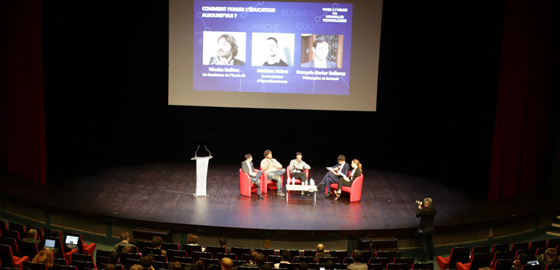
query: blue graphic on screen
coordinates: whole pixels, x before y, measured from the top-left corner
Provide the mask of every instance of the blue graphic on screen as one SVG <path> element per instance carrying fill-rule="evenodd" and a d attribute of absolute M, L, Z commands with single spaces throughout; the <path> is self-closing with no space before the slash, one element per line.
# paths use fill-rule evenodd
<path fill-rule="evenodd" d="M 194 5 L 194 42 L 193 63 L 194 67 L 193 86 L 194 91 L 219 91 L 306 94 L 349 95 L 352 22 L 352 4 L 338 3 L 312 3 L 237 1 L 203 1 L 195 0 Z"/>

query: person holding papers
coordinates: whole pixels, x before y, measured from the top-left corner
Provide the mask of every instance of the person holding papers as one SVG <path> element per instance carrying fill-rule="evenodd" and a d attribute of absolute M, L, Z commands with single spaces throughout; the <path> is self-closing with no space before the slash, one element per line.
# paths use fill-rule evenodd
<path fill-rule="evenodd" d="M 362 164 L 357 159 L 353 159 L 352 162 L 351 166 L 353 169 L 350 174 L 350 177 L 343 175 L 343 176 L 339 178 L 337 190 L 335 192 L 336 195 L 335 200 L 339 199 L 341 194 L 341 190 L 343 186 L 351 186 L 354 180 L 358 177 L 362 175 Z"/>
<path fill-rule="evenodd" d="M 345 155 L 339 155 L 337 159 L 338 163 L 332 167 L 327 167 L 327 170 L 329 170 L 317 187 L 317 190 L 320 190 L 324 185 L 327 192 L 326 198 L 332 198 L 330 185 L 333 183 L 338 183 L 340 178 L 343 176 L 347 176 L 349 172 L 350 168 L 349 164 L 345 162 Z"/>

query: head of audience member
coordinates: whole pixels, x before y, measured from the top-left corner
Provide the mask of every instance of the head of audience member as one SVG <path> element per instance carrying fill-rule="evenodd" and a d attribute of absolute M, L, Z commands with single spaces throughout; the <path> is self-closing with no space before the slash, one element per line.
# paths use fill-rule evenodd
<path fill-rule="evenodd" d="M 281 255 L 282 255 L 282 261 L 287 261 L 289 262 L 292 256 L 291 252 L 290 252 L 286 250 L 284 250 Z"/>
<path fill-rule="evenodd" d="M 227 245 L 227 239 L 223 238 L 220 238 L 218 241 L 220 247 L 226 247 Z"/>
<path fill-rule="evenodd" d="M 255 264 L 261 268 L 265 263 L 265 259 L 266 259 L 264 254 L 260 253 L 258 253 L 255 257 Z"/>
<path fill-rule="evenodd" d="M 272 158 L 272 151 L 268 149 L 266 149 L 263 154 L 264 158 L 272 159 L 270 158 Z"/>
<path fill-rule="evenodd" d="M 345 163 L 345 156 L 343 155 L 339 155 L 337 159 L 338 163 L 342 165 Z"/>
<path fill-rule="evenodd" d="M 203 261 L 202 260 L 198 260 L 197 262 L 196 260 L 195 266 L 195 270 L 204 270 L 206 269 Z"/>
<path fill-rule="evenodd" d="M 361 164 L 358 159 L 353 159 L 352 162 L 351 166 L 354 168 L 356 168 L 360 170 L 361 172 L 362 168 L 362 164 Z"/>
<path fill-rule="evenodd" d="M 36 229 L 29 229 L 27 232 L 27 237 L 33 239 L 37 239 L 37 236 L 38 234 Z"/>
<path fill-rule="evenodd" d="M 179 261 L 174 261 L 176 262 L 171 263 L 170 268 L 172 270 L 183 270 L 183 266 L 182 265 Z"/>
<path fill-rule="evenodd" d="M 232 59 L 236 57 L 238 53 L 238 46 L 235 37 L 229 34 L 223 34 L 218 38 L 217 43 L 217 55 L 224 58 L 228 59 Z"/>
<path fill-rule="evenodd" d="M 109 257 L 111 263 L 114 264 L 118 264 L 118 261 L 120 256 L 119 252 L 115 251 L 112 251 Z"/>
<path fill-rule="evenodd" d="M 51 268 L 54 262 L 53 255 L 52 251 L 51 251 L 47 249 L 42 249 L 32 260 L 33 263 L 41 263 L 47 265 L 48 268 Z"/>
<path fill-rule="evenodd" d="M 198 236 L 197 236 L 193 234 L 189 234 L 187 238 L 187 244 L 192 245 L 198 245 Z"/>
<path fill-rule="evenodd" d="M 152 247 L 155 248 L 161 248 L 161 247 L 163 243 L 163 239 L 159 236 L 154 236 L 151 241 Z"/>
<path fill-rule="evenodd" d="M 106 270 L 115 270 L 116 268 L 116 266 L 115 265 L 111 263 L 112 264 L 105 264 L 103 269 Z"/>
<path fill-rule="evenodd" d="M 256 259 L 258 254 L 260 253 L 256 251 L 252 251 L 251 254 L 251 260 L 250 262 L 251 264 L 255 264 Z"/>
<path fill-rule="evenodd" d="M 333 261 L 331 260 L 327 260 L 325 263 L 325 269 L 327 269 L 331 270 L 335 268 L 335 265 Z"/>
<path fill-rule="evenodd" d="M 523 267 L 521 266 L 526 265 L 529 259 L 529 256 L 525 253 L 520 253 L 517 258 L 514 262 L 514 267 Z"/>
<path fill-rule="evenodd" d="M 145 255 L 143 256 L 142 256 L 140 261 L 143 268 L 152 268 L 152 266 L 154 263 L 154 257 L 151 255 Z"/>
<path fill-rule="evenodd" d="M 63 236 L 61 231 L 57 229 L 52 229 L 51 231 L 51 235 L 49 236 L 53 237 L 62 238 L 62 236 Z"/>
<path fill-rule="evenodd" d="M 323 61 L 327 58 L 329 51 L 329 45 L 326 39 L 322 38 L 318 38 L 314 40 L 312 49 L 314 54 L 314 58 L 319 59 L 317 60 Z"/>
<path fill-rule="evenodd" d="M 224 257 L 221 261 L 221 269 L 224 270 L 232 270 L 233 268 L 233 262 L 230 258 Z"/>
<path fill-rule="evenodd" d="M 357 250 L 355 250 L 353 254 L 354 261 L 357 263 L 361 263 L 362 261 L 362 255 L 361 251 Z"/>
<path fill-rule="evenodd" d="M 253 154 L 248 154 L 250 153 L 246 154 L 245 155 L 245 160 L 251 162 L 253 160 L 252 155 Z"/>
<path fill-rule="evenodd" d="M 260 269 L 261 270 L 272 270 L 273 268 L 271 264 L 265 264 L 261 266 Z"/>
<path fill-rule="evenodd" d="M 126 242 L 130 241 L 130 233 L 126 231 L 122 231 L 120 235 L 121 241 L 126 241 Z"/>
<path fill-rule="evenodd" d="M 553 248 L 549 248 L 545 250 L 545 254 L 544 252 L 547 261 L 551 261 L 557 259 L 557 253 L 555 249 Z"/>
<path fill-rule="evenodd" d="M 186 264 L 184 267 L 184 270 L 196 270 L 195 265 L 188 263 L 190 264 Z"/>
<path fill-rule="evenodd" d="M 300 270 L 308 270 L 308 263 L 306 262 L 300 262 L 298 267 L 299 269 Z"/>
<path fill-rule="evenodd" d="M 124 246 L 122 249 L 121 253 L 136 253 L 136 251 L 134 247 L 130 246 Z"/>
<path fill-rule="evenodd" d="M 143 270 L 142 265 L 139 264 L 135 264 L 131 266 L 130 269 L 131 270 Z"/>
<path fill-rule="evenodd" d="M 325 250 L 324 244 L 320 243 L 316 246 L 317 255 L 318 254 L 323 254 Z"/>

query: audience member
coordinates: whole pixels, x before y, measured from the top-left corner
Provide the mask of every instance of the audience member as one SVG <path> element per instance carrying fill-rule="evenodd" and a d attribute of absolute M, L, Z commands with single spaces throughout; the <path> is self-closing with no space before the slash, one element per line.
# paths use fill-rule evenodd
<path fill-rule="evenodd" d="M 198 236 L 197 236 L 193 234 L 189 234 L 187 237 L 187 245 L 196 246 L 200 245 L 198 243 Z"/>
<path fill-rule="evenodd" d="M 198 260 L 197 262 L 196 260 L 195 266 L 195 270 L 206 270 L 206 268 L 203 261 L 202 260 Z"/>
<path fill-rule="evenodd" d="M 514 262 L 512 267 L 510 268 L 513 270 L 519 270 L 523 267 L 522 266 L 526 265 L 529 259 L 529 257 L 528 255 L 524 253 L 520 253 L 517 258 Z"/>
<path fill-rule="evenodd" d="M 314 262 L 316 262 L 320 259 L 318 258 L 328 257 L 332 257 L 332 255 L 328 253 L 325 253 L 325 249 L 324 244 L 320 243 L 316 246 L 316 254 L 313 259 Z"/>
<path fill-rule="evenodd" d="M 539 260 L 539 264 L 540 264 L 543 270 L 545 269 L 548 264 L 556 265 L 560 264 L 560 262 L 558 259 L 557 253 L 555 249 L 553 248 L 549 248 L 545 250 L 542 260 Z"/>
<path fill-rule="evenodd" d="M 258 253 L 255 257 L 255 261 L 254 261 L 256 266 L 261 269 L 262 269 L 262 267 L 265 263 L 265 261 L 266 259 L 264 254 L 260 253 Z"/>
<path fill-rule="evenodd" d="M 182 265 L 179 261 L 174 261 L 176 262 L 171 263 L 170 268 L 172 270 L 183 270 L 183 266 Z"/>
<path fill-rule="evenodd" d="M 102 269 L 107 270 L 115 270 L 116 268 L 116 266 L 114 264 L 110 263 L 111 264 L 106 264 L 102 267 L 105 267 Z"/>
<path fill-rule="evenodd" d="M 242 265 L 244 267 L 256 268 L 258 267 L 255 262 L 256 260 L 256 258 L 259 253 L 260 252 L 254 251 L 252 251 L 251 254 L 251 259 L 249 261 Z"/>
<path fill-rule="evenodd" d="M 37 248 L 39 251 L 43 249 L 43 245 L 44 246 L 42 241 L 38 239 L 38 234 L 36 229 L 29 229 L 27 232 L 27 237 L 21 239 L 22 242 L 33 243 L 37 244 Z"/>
<path fill-rule="evenodd" d="M 142 256 L 140 262 L 141 260 L 141 264 L 144 269 L 150 269 L 155 270 L 153 267 L 154 261 L 155 261 L 153 256 L 151 255 L 144 255 L 146 256 Z"/>
<path fill-rule="evenodd" d="M 161 253 L 161 255 L 166 255 L 166 251 L 161 249 L 161 248 L 163 244 L 163 239 L 159 236 L 154 236 L 152 239 L 151 243 L 153 248 L 161 250 Z"/>
<path fill-rule="evenodd" d="M 335 269 L 335 265 L 333 261 L 334 260 L 327 260 L 325 263 L 325 269 L 327 270 L 331 270 Z"/>
<path fill-rule="evenodd" d="M 131 270 L 143 270 L 142 265 L 136 264 L 135 264 L 131 266 L 130 269 Z"/>
<path fill-rule="evenodd" d="M 274 268 L 269 264 L 265 264 L 259 269 L 262 270 L 271 270 Z"/>
<path fill-rule="evenodd" d="M 367 264 L 362 262 L 362 255 L 361 251 L 357 250 L 355 250 L 353 254 L 354 262 L 347 267 L 348 270 L 367 270 L 368 268 Z"/>
<path fill-rule="evenodd" d="M 277 269 L 280 268 L 280 264 L 290 264 L 290 260 L 292 255 L 290 251 L 284 250 L 281 255 L 281 261 L 279 263 L 275 263 L 273 267 Z"/>
<path fill-rule="evenodd" d="M 119 248 L 120 246 L 121 248 L 127 246 L 134 246 L 134 245 L 129 243 L 130 239 L 130 233 L 125 231 L 123 232 L 121 232 L 120 236 L 121 240 L 122 241 L 116 244 L 115 245 L 115 249 L 116 251 L 120 251 Z"/>
<path fill-rule="evenodd" d="M 308 263 L 306 262 L 300 262 L 298 267 L 299 269 L 300 270 L 308 270 Z"/>
<path fill-rule="evenodd" d="M 46 265 L 49 269 L 53 266 L 54 259 L 53 258 L 53 252 L 47 249 L 42 249 L 32 260 L 33 263 L 42 263 Z"/>
<path fill-rule="evenodd" d="M 233 262 L 230 258 L 224 257 L 221 261 L 221 269 L 224 270 L 232 270 L 233 268 Z"/>
<path fill-rule="evenodd" d="M 125 246 L 123 247 L 122 248 L 121 254 L 122 253 L 136 253 L 136 251 L 135 247 L 131 246 Z"/>
<path fill-rule="evenodd" d="M 220 238 L 218 242 L 219 242 L 219 246 L 222 247 L 226 248 L 227 246 L 227 239 L 225 238 Z"/>

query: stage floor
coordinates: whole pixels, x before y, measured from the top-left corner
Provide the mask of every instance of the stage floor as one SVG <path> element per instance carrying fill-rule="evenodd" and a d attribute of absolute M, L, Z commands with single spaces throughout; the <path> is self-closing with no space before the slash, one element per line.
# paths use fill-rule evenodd
<path fill-rule="evenodd" d="M 343 196 L 339 201 L 325 199 L 323 193 L 317 194 L 317 203 L 313 204 L 313 197 L 292 193 L 287 204 L 284 197 L 276 197 L 276 191 L 269 191 L 264 200 L 258 200 L 254 193 L 251 198 L 239 195 L 239 175 L 237 166 L 211 163 L 208 174 L 207 197 L 194 197 L 196 175 L 194 162 L 170 162 L 123 167 L 105 170 L 98 175 L 60 181 L 51 180 L 45 187 L 25 181 L 14 181 L 5 176 L 2 181 L 5 188 L 1 192 L 8 196 L 63 209 L 108 217 L 171 224 L 248 229 L 318 231 L 363 231 L 415 229 L 420 221 L 415 216 L 417 208 L 415 200 L 431 197 L 437 210 L 436 227 L 483 222 L 505 219 L 528 213 L 551 202 L 558 206 L 558 198 L 551 198 L 539 191 L 522 197 L 497 203 L 488 203 L 480 196 L 471 196 L 466 192 L 446 187 L 431 180 L 395 173 L 364 169 L 363 195 L 360 202 L 350 203 L 348 197 Z M 311 177 L 318 183 L 326 171 L 323 167 L 311 169 Z"/>

